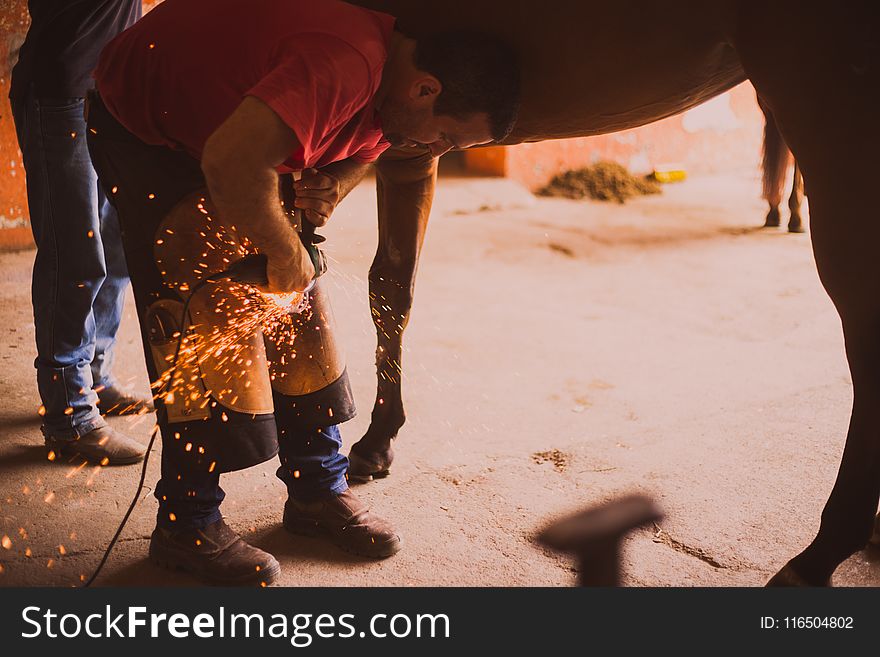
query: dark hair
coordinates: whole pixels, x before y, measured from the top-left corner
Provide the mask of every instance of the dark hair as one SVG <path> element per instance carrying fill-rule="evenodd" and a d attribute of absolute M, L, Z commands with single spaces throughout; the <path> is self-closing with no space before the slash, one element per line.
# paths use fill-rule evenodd
<path fill-rule="evenodd" d="M 435 114 L 451 116 L 458 120 L 464 120 L 478 113 L 487 113 L 493 138 L 499 142 L 509 135 L 515 123 L 519 107 L 520 87 L 520 72 L 517 54 L 509 45 L 486 34 L 460 31 L 451 31 L 418 37 L 413 61 L 419 70 L 429 73 L 438 79 L 443 87 L 434 107 Z"/>

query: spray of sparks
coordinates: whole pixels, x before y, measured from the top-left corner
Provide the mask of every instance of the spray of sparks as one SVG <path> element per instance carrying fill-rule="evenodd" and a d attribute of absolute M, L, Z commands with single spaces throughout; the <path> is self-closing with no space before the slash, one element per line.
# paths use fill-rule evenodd
<path fill-rule="evenodd" d="M 294 343 L 298 324 L 295 318 L 309 315 L 308 296 L 302 293 L 278 294 L 265 293 L 250 285 L 229 281 L 210 285 L 210 312 L 217 316 L 209 321 L 185 321 L 184 336 L 176 333 L 171 337 L 182 340 L 176 360 L 173 353 L 166 355 L 167 368 L 152 385 L 155 399 L 160 399 L 167 404 L 182 403 L 185 410 L 204 410 L 212 401 L 212 396 L 236 405 L 238 396 L 228 396 L 242 387 L 236 379 L 242 379 L 244 388 L 249 387 L 248 375 L 254 367 L 266 367 L 259 351 L 254 351 L 253 336 L 260 334 L 272 343 L 282 359 L 295 357 Z M 203 220 L 197 236 L 204 241 L 204 249 L 190 262 L 185 258 L 158 260 L 167 283 L 185 297 L 199 281 L 226 268 L 235 261 L 257 251 L 249 238 L 239 235 L 235 225 L 227 226 L 215 222 L 203 198 L 195 205 Z M 200 390 L 201 367 L 207 365 L 225 377 L 225 388 L 218 390 Z M 168 239 L 174 239 L 175 229 L 165 228 L 165 235 L 156 240 L 157 247 L 163 247 Z M 168 271 L 180 271 L 187 266 L 191 267 L 192 275 L 187 271 L 171 280 Z M 199 315 L 190 309 L 190 318 Z"/>
<path fill-rule="evenodd" d="M 210 401 L 209 395 L 223 396 L 239 388 L 234 379 L 246 379 L 253 367 L 259 364 L 249 339 L 259 332 L 274 342 L 277 348 L 287 347 L 294 354 L 293 345 L 296 335 L 290 313 L 308 310 L 299 305 L 303 295 L 271 295 L 260 292 L 251 286 L 233 283 L 224 286 L 223 292 L 228 294 L 212 294 L 216 304 L 214 312 L 226 316 L 225 323 L 212 325 L 208 340 L 196 331 L 197 325 L 191 324 L 182 339 L 181 346 L 176 362 L 172 353 L 166 356 L 167 368 L 153 384 L 156 397 L 171 405 L 178 399 L 183 399 L 185 407 L 193 403 L 203 410 Z M 212 367 L 227 377 L 228 388 L 200 393 L 196 385 L 200 378 L 197 372 L 209 359 Z M 235 405 L 237 398 L 232 396 L 230 403 Z"/>

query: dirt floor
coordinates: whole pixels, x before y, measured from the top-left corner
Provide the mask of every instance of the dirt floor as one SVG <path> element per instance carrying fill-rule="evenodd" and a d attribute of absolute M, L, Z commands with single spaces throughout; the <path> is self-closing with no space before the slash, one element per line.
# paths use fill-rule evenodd
<path fill-rule="evenodd" d="M 394 520 L 405 542 L 401 554 L 381 563 L 362 561 L 314 539 L 288 537 L 280 528 L 284 492 L 271 463 L 223 477 L 228 523 L 282 561 L 282 585 L 569 585 L 575 580 L 571 561 L 538 548 L 531 537 L 548 519 L 628 491 L 652 494 L 667 515 L 658 527 L 636 531 L 625 546 L 625 583 L 636 586 L 758 586 L 811 539 L 835 475 L 848 419 L 851 390 L 837 317 L 818 282 L 807 236 L 757 229 L 765 215 L 756 175 L 700 178 L 665 188 L 664 195 L 615 204 L 535 198 L 505 180 L 443 179 L 424 251 L 412 320 L 406 336 L 404 394 L 409 418 L 396 444 L 398 456 L 391 477 L 356 489 L 378 512 Z M 0 380 L 7 395 L 0 413 L 0 534 L 8 537 L 0 551 L 0 585 L 74 585 L 94 568 L 132 496 L 140 470 L 136 467 L 99 469 L 46 461 L 39 435 L 29 283 L 32 252 L 0 256 Z M 374 392 L 374 336 L 367 303 L 366 274 L 377 239 L 372 185 L 364 184 L 339 208 L 326 232 L 333 268 L 328 276 L 361 415 L 343 428 L 348 445 L 366 429 Z M 106 585 L 192 585 L 195 581 L 157 569 L 145 559 L 157 504 L 146 492 L 98 583 Z M 121 334 L 119 368 L 122 378 L 146 392 L 146 378 L 130 305 Z M 860 552 L 839 569 L 834 582 L 841 585 L 880 585 L 879 557 Z M 152 419 L 114 419 L 114 425 L 146 442 Z M 155 484 L 159 460 L 154 452 L 146 482 Z"/>

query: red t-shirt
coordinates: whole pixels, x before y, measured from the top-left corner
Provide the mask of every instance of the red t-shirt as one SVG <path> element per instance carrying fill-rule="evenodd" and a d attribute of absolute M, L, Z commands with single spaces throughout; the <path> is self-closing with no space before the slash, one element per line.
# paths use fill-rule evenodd
<path fill-rule="evenodd" d="M 267 103 L 296 134 L 302 146 L 278 169 L 282 172 L 322 166 L 352 157 L 365 162 L 374 161 L 387 147 L 372 101 L 379 85 L 395 20 L 392 16 L 331 0 L 167 0 L 108 44 L 101 54 L 95 74 L 96 85 L 108 110 L 132 133 L 146 143 L 182 149 L 199 159 L 206 140 L 249 94 Z"/>

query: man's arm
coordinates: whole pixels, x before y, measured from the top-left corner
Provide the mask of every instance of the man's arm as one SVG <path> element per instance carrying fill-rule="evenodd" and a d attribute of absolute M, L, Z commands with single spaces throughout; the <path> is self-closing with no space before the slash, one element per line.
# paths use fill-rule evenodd
<path fill-rule="evenodd" d="M 268 259 L 267 271 L 269 282 L 266 292 L 303 291 L 316 273 L 309 256 L 279 202 L 277 166 L 283 163 L 300 145 L 296 135 L 269 106 L 250 95 L 208 139 L 203 150 L 202 167 L 211 197 L 226 222 L 246 228 L 247 236 Z"/>

